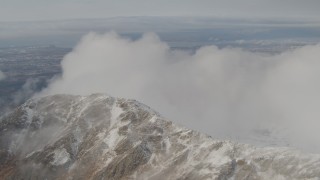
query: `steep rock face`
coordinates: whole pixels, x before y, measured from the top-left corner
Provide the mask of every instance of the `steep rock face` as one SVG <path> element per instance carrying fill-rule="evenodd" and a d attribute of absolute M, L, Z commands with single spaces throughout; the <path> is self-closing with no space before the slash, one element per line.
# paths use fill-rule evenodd
<path fill-rule="evenodd" d="M 30 100 L 0 121 L 0 179 L 152 179 L 156 180 L 163 179 L 320 179 L 320 155 L 305 154 L 285 148 L 256 148 L 248 145 L 216 140 L 203 134 L 184 128 L 175 125 L 171 122 L 166 120 L 148 107 L 136 101 L 116 98 L 101 94 L 87 96 L 56 95 Z"/>

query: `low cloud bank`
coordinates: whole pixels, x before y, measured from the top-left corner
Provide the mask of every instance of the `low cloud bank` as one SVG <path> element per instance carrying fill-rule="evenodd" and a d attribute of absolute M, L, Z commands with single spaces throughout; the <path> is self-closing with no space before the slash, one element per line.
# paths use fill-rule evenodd
<path fill-rule="evenodd" d="M 319 138 L 320 116 L 320 45 L 308 46 L 278 55 L 270 56 L 229 48 L 220 49 L 215 46 L 208 46 L 200 48 L 193 54 L 183 51 L 176 51 L 172 50 L 154 34 L 150 33 L 135 41 L 121 37 L 112 32 L 101 35 L 93 33 L 86 35 L 70 54 L 65 56 L 62 62 L 63 75 L 57 78 L 50 83 L 47 89 L 43 90 L 38 96 L 61 93 L 66 94 L 88 94 L 100 92 L 116 96 L 136 99 L 148 105 L 170 119 L 186 126 L 209 134 L 214 137 L 225 138 L 253 139 L 257 136 L 273 136 L 277 139 L 285 138 L 287 142 L 294 146 L 312 151 L 320 152 Z"/>

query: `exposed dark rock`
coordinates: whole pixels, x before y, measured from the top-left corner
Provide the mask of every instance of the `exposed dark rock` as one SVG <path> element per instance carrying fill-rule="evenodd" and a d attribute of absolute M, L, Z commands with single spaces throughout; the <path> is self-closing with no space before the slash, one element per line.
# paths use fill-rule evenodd
<path fill-rule="evenodd" d="M 30 100 L 0 121 L 0 179 L 81 179 L 85 180 L 90 179 L 149 179 L 153 180 L 172 179 L 249 179 L 320 179 L 320 156 L 306 154 L 283 148 L 257 148 L 247 145 L 215 140 L 208 136 L 173 124 L 162 117 L 156 112 L 134 100 L 119 99 L 100 94 L 87 96 L 56 95 Z"/>

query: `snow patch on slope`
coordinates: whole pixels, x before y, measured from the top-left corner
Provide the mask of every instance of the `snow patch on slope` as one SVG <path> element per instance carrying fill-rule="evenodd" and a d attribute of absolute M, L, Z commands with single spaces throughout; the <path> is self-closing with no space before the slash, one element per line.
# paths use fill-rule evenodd
<path fill-rule="evenodd" d="M 53 158 L 54 158 L 52 162 L 50 163 L 53 165 L 57 166 L 62 165 L 66 163 L 70 160 L 70 155 L 65 148 L 60 148 L 58 149 L 57 149 L 53 151 L 54 155 Z"/>
<path fill-rule="evenodd" d="M 22 107 L 23 111 L 22 120 L 18 118 L 17 122 L 25 122 L 26 126 L 14 136 L 21 137 L 21 134 L 32 137 L 28 142 L 36 141 L 33 135 L 40 137 L 47 135 L 45 145 L 35 148 L 29 153 L 25 155 L 23 161 L 40 162 L 50 169 L 54 166 L 62 166 L 66 172 L 59 177 L 74 179 L 80 178 L 93 179 L 119 179 L 123 178 L 134 179 L 244 179 L 319 179 L 320 175 L 320 155 L 305 154 L 286 148 L 257 148 L 249 145 L 225 141 L 216 140 L 204 134 L 178 126 L 160 116 L 159 114 L 148 107 L 134 100 L 119 99 L 104 95 L 95 94 L 90 96 L 77 96 L 57 95 L 31 101 Z M 43 118 L 42 126 L 37 129 L 32 129 L 30 125 L 31 121 Z M 51 127 L 52 123 L 58 123 L 59 126 L 52 128 L 50 133 L 46 128 Z M 12 144 L 19 144 L 22 139 L 17 138 L 12 140 Z M 37 105 L 28 110 L 30 103 Z M 16 145 L 18 151 L 22 146 Z M 11 118 L 17 118 L 14 114 Z"/>
<path fill-rule="evenodd" d="M 123 109 L 119 107 L 118 103 L 114 103 L 113 107 L 112 105 L 111 114 L 110 123 L 110 127 L 114 127 L 113 126 L 117 121 L 118 123 L 117 118 L 125 111 L 121 110 Z"/>

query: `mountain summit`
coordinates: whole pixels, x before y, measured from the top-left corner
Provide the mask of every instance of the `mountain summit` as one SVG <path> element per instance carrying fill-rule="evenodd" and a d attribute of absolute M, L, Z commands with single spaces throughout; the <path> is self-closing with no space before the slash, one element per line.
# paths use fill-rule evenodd
<path fill-rule="evenodd" d="M 320 179 L 320 155 L 304 154 L 300 152 L 286 148 L 259 148 L 248 145 L 226 141 L 216 140 L 204 134 L 178 126 L 167 120 L 147 106 L 133 100 L 112 97 L 102 94 L 94 94 L 89 96 L 57 95 L 34 99 L 28 101 L 0 121 L 0 179 L 148 179 L 152 180 L 169 179 L 313 179 Z"/>

